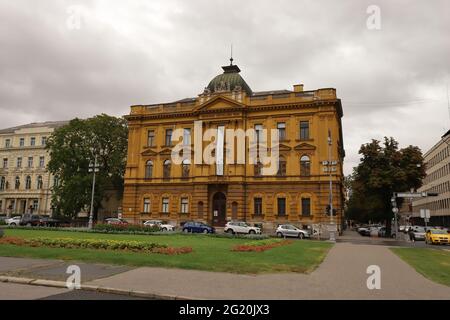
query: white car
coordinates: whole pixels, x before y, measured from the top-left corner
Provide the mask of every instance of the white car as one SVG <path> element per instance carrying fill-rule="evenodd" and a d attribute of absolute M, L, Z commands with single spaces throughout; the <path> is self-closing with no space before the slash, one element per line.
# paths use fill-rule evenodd
<path fill-rule="evenodd" d="M 225 233 L 234 234 L 261 234 L 261 229 L 257 227 L 253 227 L 248 224 L 245 222 L 228 222 L 225 226 L 224 231 Z"/>
<path fill-rule="evenodd" d="M 296 237 L 301 239 L 310 237 L 309 233 L 305 230 L 300 229 L 297 227 L 293 225 L 289 224 L 285 224 L 283 225 L 279 225 L 277 229 L 276 230 L 276 235 L 281 238 L 284 237 Z"/>
<path fill-rule="evenodd" d="M 5 219 L 5 223 L 10 226 L 18 226 L 21 219 L 21 217 L 20 216 L 16 216 L 8 219 Z"/>
<path fill-rule="evenodd" d="M 164 224 L 163 221 L 159 220 L 149 220 L 145 222 L 144 221 L 144 226 L 152 227 L 157 226 L 158 226 L 161 231 L 174 231 L 174 226 L 173 226 L 169 224 Z"/>

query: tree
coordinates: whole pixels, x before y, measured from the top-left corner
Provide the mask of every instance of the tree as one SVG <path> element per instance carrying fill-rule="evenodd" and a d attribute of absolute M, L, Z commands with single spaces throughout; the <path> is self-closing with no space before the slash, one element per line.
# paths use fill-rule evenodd
<path fill-rule="evenodd" d="M 373 140 L 369 143 L 362 145 L 358 153 L 362 155 L 359 165 L 354 168 L 351 184 L 351 196 L 348 204 L 347 217 L 362 222 L 367 222 L 370 220 L 376 222 L 386 222 L 389 233 L 393 216 L 391 203 L 391 199 L 394 192 L 408 191 L 411 189 L 418 189 L 422 184 L 422 180 L 425 176 L 425 168 L 421 150 L 415 146 L 411 146 L 401 149 L 398 148 L 398 143 L 393 137 L 389 138 L 385 137 L 382 146 L 380 141 Z M 403 200 L 398 200 L 398 206 L 401 206 Z"/>
<path fill-rule="evenodd" d="M 89 173 L 89 165 L 93 162 L 96 155 L 99 170 L 96 176 L 94 203 L 95 213 L 101 207 L 101 203 L 106 188 L 113 188 L 123 192 L 123 181 L 126 163 L 127 141 L 128 134 L 127 123 L 125 119 L 102 114 L 85 120 L 75 119 L 68 124 L 55 130 L 48 140 L 47 147 L 51 159 L 48 165 L 49 171 L 58 179 L 59 183 L 53 187 L 52 204 L 58 213 L 62 213 L 66 216 L 75 217 L 81 210 L 90 206 L 92 185 L 92 173 Z"/>

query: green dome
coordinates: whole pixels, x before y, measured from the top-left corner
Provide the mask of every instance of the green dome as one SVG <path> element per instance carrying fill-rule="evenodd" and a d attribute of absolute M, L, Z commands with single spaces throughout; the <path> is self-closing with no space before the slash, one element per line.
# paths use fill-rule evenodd
<path fill-rule="evenodd" d="M 223 67 L 224 73 L 217 76 L 208 84 L 207 88 L 212 92 L 229 91 L 233 91 L 237 87 L 239 87 L 249 95 L 252 95 L 252 91 L 248 84 L 245 81 L 239 74 L 240 70 L 237 65 L 232 65 Z"/>

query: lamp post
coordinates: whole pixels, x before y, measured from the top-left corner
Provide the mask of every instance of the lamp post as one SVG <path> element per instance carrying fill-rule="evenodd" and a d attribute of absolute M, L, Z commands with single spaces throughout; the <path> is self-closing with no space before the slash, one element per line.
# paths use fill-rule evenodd
<path fill-rule="evenodd" d="M 93 218 L 94 200 L 95 190 L 96 172 L 100 171 L 99 170 L 99 167 L 97 161 L 97 155 L 95 155 L 94 159 L 94 163 L 91 162 L 89 166 L 89 173 L 93 173 L 92 192 L 91 196 L 91 200 L 90 211 L 88 228 L 91 229 L 92 229 L 93 225 Z"/>
<path fill-rule="evenodd" d="M 331 157 L 332 149 L 332 143 L 331 132 L 332 131 L 328 130 L 328 161 L 329 167 L 328 165 L 329 175 L 329 195 L 330 217 L 330 233 L 329 231 L 330 238 L 329 240 L 334 242 L 336 240 L 335 237 L 333 211 L 333 195 L 332 174 L 332 161 Z"/>

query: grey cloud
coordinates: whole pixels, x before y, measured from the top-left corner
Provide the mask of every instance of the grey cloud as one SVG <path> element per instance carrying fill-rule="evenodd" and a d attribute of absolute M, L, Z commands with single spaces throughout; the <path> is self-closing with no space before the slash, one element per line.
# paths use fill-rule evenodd
<path fill-rule="evenodd" d="M 362 1 L 358 0 L 336 1 L 240 1 L 234 0 L 222 1 L 190 0 L 113 2 L 104 0 L 78 1 L 62 1 L 0 0 L 0 128 L 34 121 L 57 120 L 91 116 L 103 112 L 116 115 L 127 114 L 131 104 L 166 102 L 197 95 L 228 61 L 230 43 L 234 44 L 235 60 L 243 70 L 242 75 L 254 90 L 289 89 L 295 83 L 305 83 L 305 88 L 336 87 L 343 102 L 344 112 L 344 140 L 347 151 L 346 172 L 359 161 L 358 147 L 372 138 L 381 139 L 383 135 L 394 135 L 402 145 L 416 144 L 425 150 L 435 143 L 449 125 L 445 87 L 448 81 L 450 44 L 448 37 L 450 22 L 446 15 L 450 10 L 448 1 Z M 372 32 L 366 28 L 367 8 L 371 3 L 381 7 L 382 30 Z M 85 9 L 80 30 L 69 30 L 66 25 L 69 7 L 75 5 Z"/>

